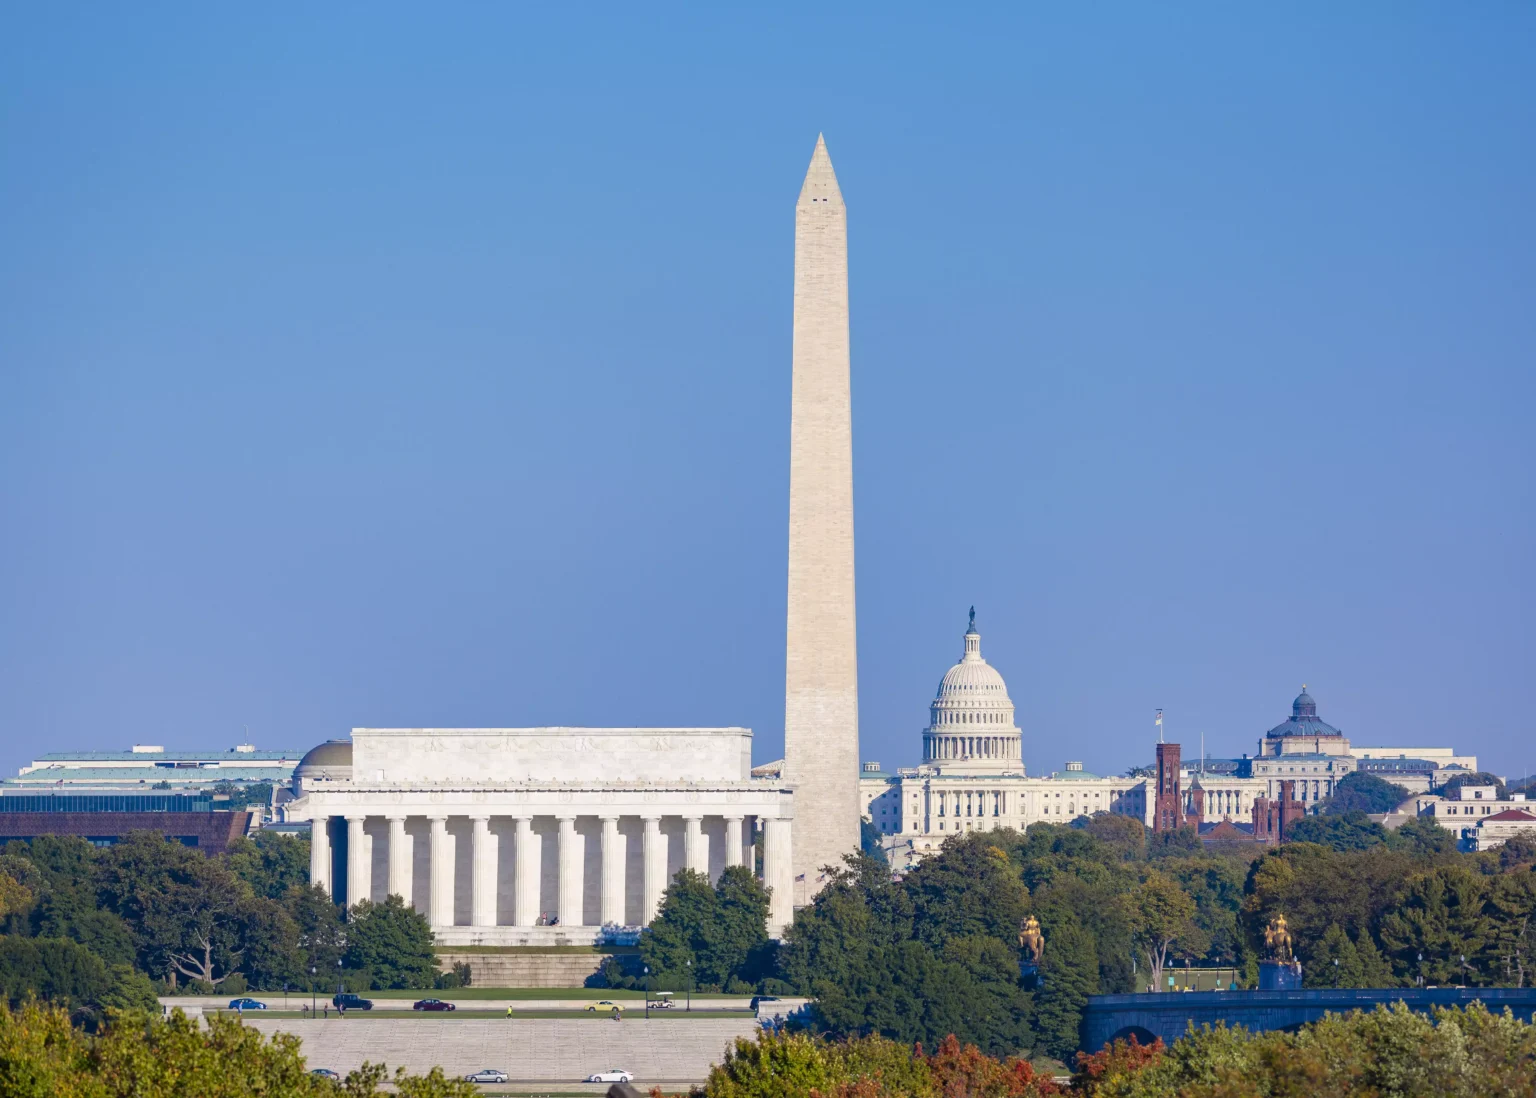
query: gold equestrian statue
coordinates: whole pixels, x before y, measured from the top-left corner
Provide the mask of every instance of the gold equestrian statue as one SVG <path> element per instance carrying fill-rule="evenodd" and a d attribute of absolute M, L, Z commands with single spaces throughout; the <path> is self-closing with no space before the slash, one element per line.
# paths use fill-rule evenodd
<path fill-rule="evenodd" d="M 1027 953 L 1030 960 L 1037 964 L 1042 960 L 1044 940 L 1038 920 L 1035 916 L 1031 915 L 1021 922 L 1018 937 L 1019 947 Z"/>
<path fill-rule="evenodd" d="M 1283 914 L 1277 914 L 1270 922 L 1265 931 L 1265 945 L 1272 959 L 1277 961 L 1288 962 L 1292 960 L 1293 940 L 1287 928 L 1286 920 Z"/>

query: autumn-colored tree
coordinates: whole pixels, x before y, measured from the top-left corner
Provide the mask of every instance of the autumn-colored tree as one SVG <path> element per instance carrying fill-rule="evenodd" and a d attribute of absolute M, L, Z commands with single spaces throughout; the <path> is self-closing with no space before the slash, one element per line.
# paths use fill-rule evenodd
<path fill-rule="evenodd" d="M 1002 1060 L 985 1055 L 974 1045 L 962 1045 L 954 1035 L 948 1035 L 931 1056 L 920 1056 L 932 1075 L 938 1098 L 1042 1098 L 1067 1093 L 1051 1076 L 1038 1074 L 1028 1061 L 1013 1057 Z"/>

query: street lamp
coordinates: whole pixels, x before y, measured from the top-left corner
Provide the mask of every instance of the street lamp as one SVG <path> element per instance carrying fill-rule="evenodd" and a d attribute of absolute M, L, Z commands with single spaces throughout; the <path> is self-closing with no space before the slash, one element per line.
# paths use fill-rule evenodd
<path fill-rule="evenodd" d="M 1422 971 L 1424 956 L 1421 952 L 1417 954 L 1417 959 L 1420 971 L 1419 970 L 1418 981 L 1421 987 L 1424 983 L 1424 979 Z"/>
<path fill-rule="evenodd" d="M 691 959 L 687 959 L 685 963 L 687 969 L 688 981 L 688 990 L 686 1011 L 691 1013 L 691 990 L 692 986 L 691 963 Z"/>
<path fill-rule="evenodd" d="M 317 970 L 316 966 L 312 964 L 309 970 L 311 978 L 312 1004 L 311 1010 L 313 1018 L 316 1013 L 316 997 L 315 993 L 316 987 L 316 976 Z"/>
<path fill-rule="evenodd" d="M 651 998 L 650 979 L 650 970 L 648 965 L 643 965 L 643 972 L 645 979 L 645 1014 L 648 1021 Z"/>

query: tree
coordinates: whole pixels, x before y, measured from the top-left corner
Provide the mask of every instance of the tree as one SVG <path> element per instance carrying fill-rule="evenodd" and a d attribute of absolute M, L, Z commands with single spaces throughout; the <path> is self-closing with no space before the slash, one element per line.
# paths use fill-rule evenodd
<path fill-rule="evenodd" d="M 1373 814 L 1390 813 L 1411 796 L 1406 788 L 1369 773 L 1357 771 L 1347 775 L 1335 786 L 1334 793 L 1322 803 L 1321 811 L 1330 815 L 1341 815 L 1354 812 Z"/>
<path fill-rule="evenodd" d="M 254 838 L 240 838 L 231 843 L 224 855 L 233 873 L 248 885 L 256 896 L 279 899 L 293 886 L 307 884 L 309 879 L 310 842 L 308 838 L 300 838 L 269 831 L 258 831 Z"/>
<path fill-rule="evenodd" d="M 1153 991 L 1164 991 L 1163 973 L 1169 956 L 1177 942 L 1182 952 L 1197 955 L 1204 952 L 1206 939 L 1195 922 L 1196 905 L 1173 879 L 1156 870 L 1149 870 L 1139 889 L 1125 898 L 1125 909 L 1137 947 L 1146 959 Z"/>
<path fill-rule="evenodd" d="M 14 1006 L 30 996 L 61 1004 L 88 1005 L 99 1001 L 113 987 L 113 979 L 107 965 L 86 949 L 70 941 L 0 936 L 0 995 Z"/>
<path fill-rule="evenodd" d="M 698 984 L 746 991 L 760 979 L 769 963 L 765 950 L 768 944 L 766 925 L 769 908 L 769 894 L 765 886 L 744 866 L 732 866 L 725 869 L 715 887 L 715 919 L 705 930 L 700 948 L 695 952 Z"/>
<path fill-rule="evenodd" d="M 19 881 L 7 873 L 0 872 L 0 919 L 22 912 L 31 906 L 34 898 L 32 892 Z"/>
<path fill-rule="evenodd" d="M 109 964 L 132 964 L 136 954 L 134 935 L 126 922 L 113 912 L 97 906 L 92 895 L 82 888 L 59 888 L 47 890 L 31 912 L 29 921 L 32 934 L 38 937 L 70 939 L 86 947 Z"/>
<path fill-rule="evenodd" d="M 1488 882 L 1486 910 L 1493 924 L 1492 942 L 1489 950 L 1492 970 L 1504 985 L 1520 988 L 1536 980 L 1536 871 L 1502 874 Z"/>
<path fill-rule="evenodd" d="M 1415 817 L 1388 834 L 1388 845 L 1418 856 L 1426 856 L 1454 854 L 1457 849 L 1457 840 L 1454 832 L 1442 826 L 1430 817 Z"/>
<path fill-rule="evenodd" d="M 1203 849 L 1196 827 L 1185 825 L 1172 830 L 1151 833 L 1148 845 L 1148 854 L 1152 857 L 1185 856 L 1202 853 Z"/>
<path fill-rule="evenodd" d="M 1363 936 L 1358 946 L 1337 924 L 1328 928 L 1311 953 L 1311 960 L 1304 968 L 1304 986 L 1308 988 L 1380 988 L 1396 986 L 1399 982 L 1368 936 Z"/>
<path fill-rule="evenodd" d="M 1364 811 L 1356 810 L 1341 812 L 1331 810 L 1329 815 L 1307 816 L 1289 825 L 1286 834 L 1287 841 L 1316 843 L 1340 851 L 1363 850 L 1386 842 L 1388 833 L 1383 826 L 1369 819 Z"/>
<path fill-rule="evenodd" d="M 1396 972 L 1410 982 L 1421 975 L 1427 984 L 1481 984 L 1486 981 L 1480 968 L 1493 958 L 1483 955 L 1494 944 L 1493 921 L 1484 911 L 1486 879 L 1475 874 L 1460 864 L 1441 865 L 1409 878 L 1398 891 L 1380 923 L 1380 940 Z"/>
<path fill-rule="evenodd" d="M 344 958 L 347 968 L 368 972 L 376 988 L 432 988 L 437 971 L 432 932 L 424 916 L 392 893 L 381 903 L 363 899 L 351 908 L 347 925 L 347 947 Z"/>
<path fill-rule="evenodd" d="M 269 1037 L 231 1017 L 211 1016 L 205 1021 L 185 1018 L 178 1010 L 168 1021 L 136 1011 L 108 1021 L 94 1037 L 72 1027 L 65 1010 L 32 1002 L 16 1012 L 0 1005 L 0 1093 L 17 1098 L 242 1098 L 253 1095 L 280 1095 L 284 1098 L 375 1098 L 380 1083 L 388 1080 L 401 1098 L 469 1098 L 478 1092 L 474 1084 L 445 1078 L 440 1068 L 420 1077 L 398 1072 L 390 1079 L 384 1065 L 368 1065 L 350 1074 L 341 1086 L 310 1073 L 301 1054 L 299 1037 L 281 1033 Z"/>
<path fill-rule="evenodd" d="M 305 974 L 312 965 L 318 972 L 331 973 L 347 949 L 346 928 L 337 905 L 324 888 L 318 885 L 292 886 L 283 896 L 282 903 L 295 925 L 297 947 L 300 952 L 299 967 Z"/>
<path fill-rule="evenodd" d="M 1038 1038 L 1038 1048 L 1064 1062 L 1070 1062 L 1072 1055 L 1079 1047 L 1079 1034 L 1083 1010 L 1089 996 L 1098 993 L 1098 959 L 1092 935 L 1074 920 L 1055 925 L 1047 938 L 1041 969 L 1042 986 L 1034 998 L 1034 1028 Z"/>
<path fill-rule="evenodd" d="M 1138 861 L 1146 857 L 1148 830 L 1139 819 L 1107 812 L 1100 812 L 1091 817 L 1086 824 L 1085 830 L 1103 843 L 1120 858 L 1127 861 Z"/>
<path fill-rule="evenodd" d="M 640 938 L 640 954 L 643 964 L 649 968 L 657 986 L 681 991 L 685 988 L 716 917 L 716 893 L 705 874 L 685 868 L 677 872 L 665 891 L 656 916 Z"/>
<path fill-rule="evenodd" d="M 861 818 L 860 829 L 861 850 L 864 854 L 883 862 L 888 861 L 883 847 L 883 836 L 870 820 Z"/>

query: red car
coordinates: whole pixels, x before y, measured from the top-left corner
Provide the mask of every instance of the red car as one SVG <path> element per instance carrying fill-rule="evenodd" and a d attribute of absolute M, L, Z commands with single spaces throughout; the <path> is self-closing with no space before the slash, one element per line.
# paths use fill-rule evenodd
<path fill-rule="evenodd" d="M 419 1000 L 413 1004 L 413 1010 L 420 1011 L 456 1011 L 456 1005 L 452 1003 L 433 998 Z"/>

